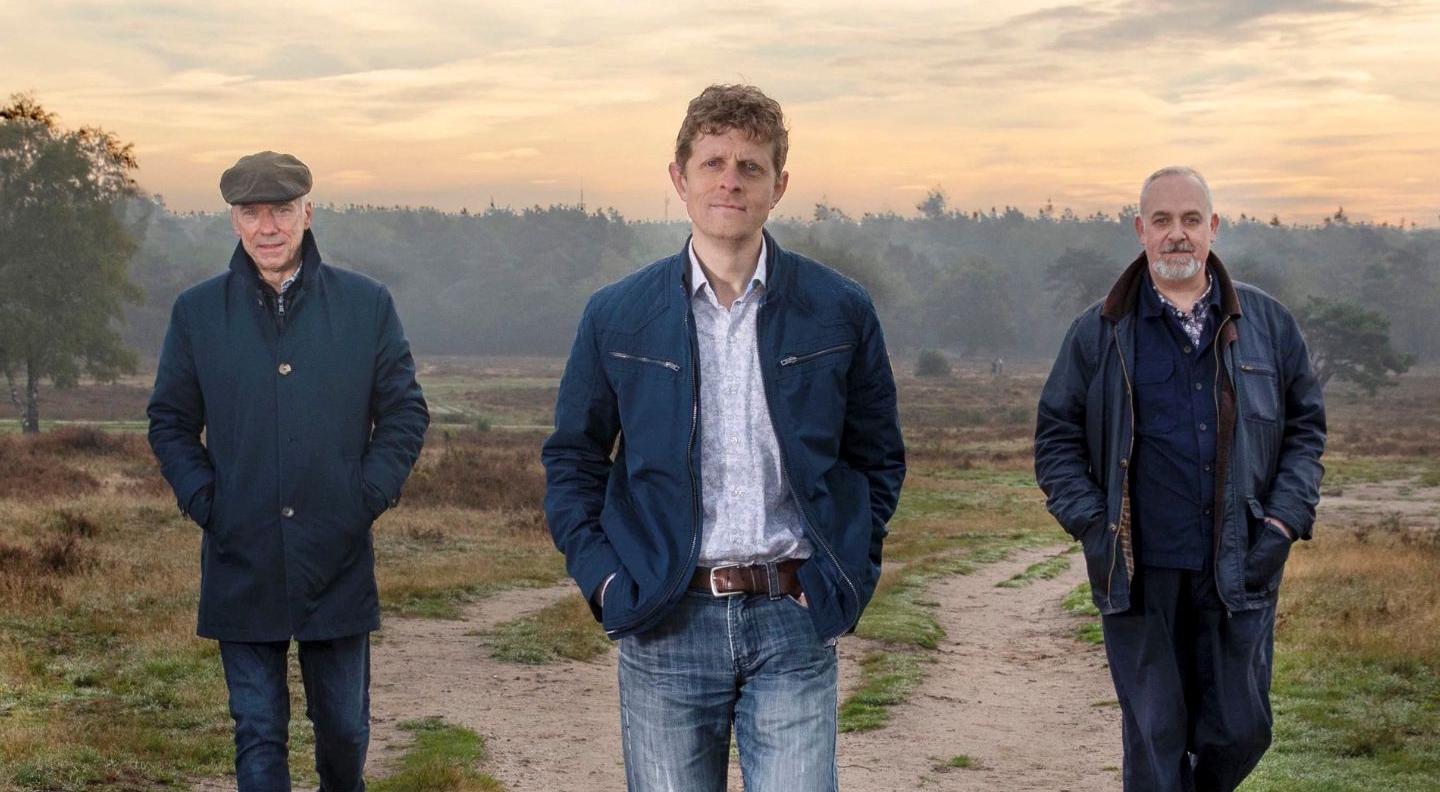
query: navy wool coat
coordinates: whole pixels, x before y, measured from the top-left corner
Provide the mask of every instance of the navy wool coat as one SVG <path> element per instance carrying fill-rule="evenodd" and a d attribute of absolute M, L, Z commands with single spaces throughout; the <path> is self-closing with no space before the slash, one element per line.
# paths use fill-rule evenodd
<path fill-rule="evenodd" d="M 263 284 L 249 256 L 238 243 L 227 272 L 184 291 L 175 301 L 148 409 L 149 441 L 182 511 L 203 528 L 198 635 L 225 641 L 323 640 L 377 630 L 379 617 L 371 523 L 397 500 L 421 448 L 429 417 L 408 345 L 388 290 L 369 277 L 324 265 L 311 232 L 303 240 L 301 278 L 287 293 L 283 323 L 267 303 Z"/>

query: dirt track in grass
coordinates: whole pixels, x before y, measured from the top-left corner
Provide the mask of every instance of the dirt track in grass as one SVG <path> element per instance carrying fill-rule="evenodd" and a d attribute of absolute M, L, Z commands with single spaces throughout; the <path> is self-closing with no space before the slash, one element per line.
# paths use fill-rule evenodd
<path fill-rule="evenodd" d="M 1073 637 L 1083 619 L 1062 611 L 1060 601 L 1084 576 L 1078 555 L 1064 574 L 1017 588 L 999 588 L 995 585 L 1056 552 L 1051 548 L 1021 552 L 971 573 L 935 580 L 926 591 L 946 632 L 920 687 L 881 730 L 840 735 L 839 761 L 842 789 L 869 792 L 908 790 L 1112 790 L 1118 787 L 1119 722 L 1102 650 Z M 491 755 L 483 769 L 503 782 L 509 792 L 562 792 L 625 789 L 620 747 L 615 650 L 594 661 L 528 666 L 495 661 L 482 634 L 498 624 L 544 607 L 573 591 L 569 584 L 545 589 L 506 591 L 469 607 L 460 620 L 388 618 L 373 648 L 371 777 L 385 776 L 410 739 L 399 723 L 435 715 L 484 735 Z M 859 682 L 858 659 L 877 646 L 849 636 L 840 642 L 842 700 Z M 958 754 L 970 757 L 977 766 L 964 769 L 943 766 Z M 234 788 L 219 780 L 201 783 L 196 792 Z M 742 790 L 738 768 L 733 761 L 729 789 Z"/>

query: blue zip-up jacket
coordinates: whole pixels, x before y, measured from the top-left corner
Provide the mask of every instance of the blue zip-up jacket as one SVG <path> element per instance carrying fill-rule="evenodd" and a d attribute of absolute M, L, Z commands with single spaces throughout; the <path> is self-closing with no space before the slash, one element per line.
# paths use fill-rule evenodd
<path fill-rule="evenodd" d="M 301 277 L 287 293 L 283 319 L 275 315 L 250 257 L 237 243 L 228 272 L 185 290 L 174 304 L 148 409 L 150 443 L 182 511 L 203 528 L 198 635 L 224 641 L 326 640 L 378 629 L 379 618 L 371 524 L 382 511 L 395 504 L 421 448 L 429 416 L 408 345 L 387 289 L 369 277 L 323 264 L 312 233 L 304 233 Z"/>
<path fill-rule="evenodd" d="M 559 390 L 554 430 L 541 451 L 547 477 L 546 515 L 556 546 L 566 555 L 567 569 L 613 639 L 639 633 L 658 623 L 683 594 L 696 566 L 701 541 L 700 392 L 695 326 L 688 297 L 689 261 L 684 249 L 598 291 L 586 306 Z M 815 553 L 797 571 L 817 634 L 828 640 L 852 629 L 872 594 L 880 573 L 882 543 L 897 503 L 905 469 L 894 382 L 880 326 L 870 299 L 860 285 L 811 260 L 782 250 L 767 233 L 767 294 L 757 316 L 757 344 L 765 393 L 786 473 Z M 602 615 L 594 604 L 596 591 L 613 572 Z"/>
<path fill-rule="evenodd" d="M 1279 302 L 1255 287 L 1232 281 L 1218 257 L 1212 253 L 1207 262 L 1221 296 L 1220 324 L 1212 348 L 1217 363 L 1212 388 L 1218 419 L 1212 559 L 1218 594 L 1230 612 L 1263 608 L 1275 602 L 1289 543 L 1264 517 L 1277 518 L 1303 539 L 1310 538 L 1319 496 L 1326 428 L 1321 387 L 1313 375 L 1307 347 L 1295 319 Z M 1038 404 L 1035 446 L 1036 480 L 1047 496 L 1047 508 L 1067 532 L 1082 542 L 1094 601 L 1103 614 L 1128 611 L 1134 570 L 1129 480 L 1146 472 L 1132 467 L 1134 443 L 1135 306 L 1148 262 L 1143 254 L 1130 265 L 1106 298 L 1080 315 L 1069 328 Z"/>

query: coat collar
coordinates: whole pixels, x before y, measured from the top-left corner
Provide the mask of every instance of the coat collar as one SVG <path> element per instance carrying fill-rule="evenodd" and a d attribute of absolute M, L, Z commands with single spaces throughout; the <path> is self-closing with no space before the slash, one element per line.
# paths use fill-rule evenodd
<path fill-rule="evenodd" d="M 1148 269 L 1148 260 L 1143 251 L 1127 268 L 1114 285 L 1102 304 L 1101 315 L 1112 322 L 1119 322 L 1122 318 L 1132 315 L 1145 280 L 1144 276 Z M 1237 291 L 1232 280 L 1218 256 L 1212 251 L 1207 258 L 1207 268 L 1214 277 L 1222 316 L 1240 317 L 1242 313 Z"/>

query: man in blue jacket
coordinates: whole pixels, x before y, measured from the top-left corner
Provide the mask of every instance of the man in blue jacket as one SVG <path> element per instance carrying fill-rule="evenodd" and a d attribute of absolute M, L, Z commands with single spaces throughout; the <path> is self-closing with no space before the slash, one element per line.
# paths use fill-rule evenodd
<path fill-rule="evenodd" d="M 1323 401 L 1300 330 L 1287 309 L 1259 289 L 1233 281 L 1211 248 L 1220 224 L 1205 180 L 1191 168 L 1170 167 L 1152 174 L 1143 185 L 1135 228 L 1143 249 L 1105 298 L 1073 322 L 1039 401 L 1035 449 L 1037 480 L 1048 497 L 1048 508 L 1066 530 L 1082 543 L 1094 600 L 1101 611 L 1106 650 L 1123 717 L 1124 788 L 1131 792 L 1233 791 L 1257 764 L 1271 740 L 1270 686 L 1276 598 L 1290 543 L 1310 537 L 1319 495 L 1325 430 Z"/>
<path fill-rule="evenodd" d="M 732 721 L 747 789 L 753 792 L 820 792 L 836 789 L 836 639 L 853 628 L 876 585 L 887 521 L 894 512 L 905 469 L 893 378 L 873 304 L 860 286 L 814 261 L 782 250 L 762 226 L 787 187 L 787 134 L 780 105 L 751 86 L 710 86 L 691 102 L 678 136 L 670 177 L 693 223 L 685 249 L 595 293 L 584 312 L 558 395 L 554 432 L 544 445 L 547 521 L 570 572 L 611 638 L 619 639 L 622 739 L 629 790 L 724 791 Z"/>
<path fill-rule="evenodd" d="M 324 264 L 311 231 L 310 171 L 293 156 L 264 152 L 242 158 L 222 176 L 220 185 L 239 241 L 227 272 L 186 290 L 174 305 L 148 410 L 150 443 L 184 513 L 203 529 L 198 635 L 218 640 L 235 727 L 237 781 L 240 792 L 289 790 L 287 656 L 291 639 L 297 643 L 321 787 L 328 792 L 364 790 L 363 771 L 369 736 L 369 634 L 380 626 L 371 523 L 395 503 L 420 450 L 429 419 L 409 349 L 388 290 L 369 278 Z"/>

